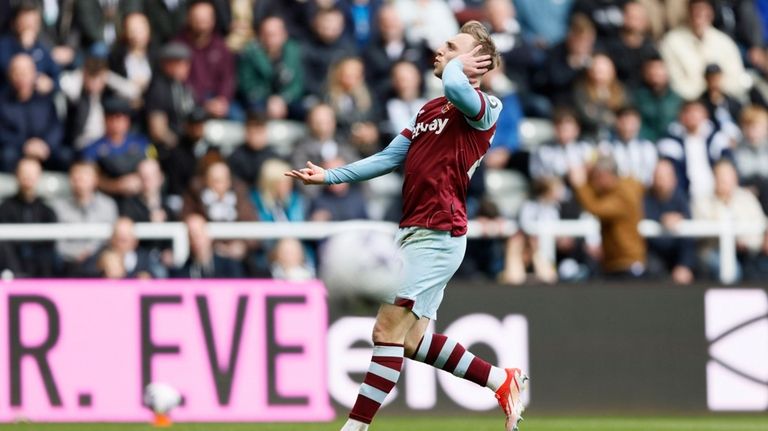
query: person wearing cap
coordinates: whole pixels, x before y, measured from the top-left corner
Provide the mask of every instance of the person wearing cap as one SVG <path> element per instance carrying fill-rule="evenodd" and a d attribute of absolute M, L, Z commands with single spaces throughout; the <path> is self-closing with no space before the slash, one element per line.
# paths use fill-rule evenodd
<path fill-rule="evenodd" d="M 235 73 L 234 58 L 222 37 L 215 32 L 216 22 L 215 8 L 210 0 L 192 0 L 189 4 L 187 12 L 187 24 L 185 30 L 175 39 L 190 48 L 190 73 L 187 81 L 194 93 L 196 102 L 202 105 L 212 117 L 220 118 L 228 116 L 235 89 Z"/>
<path fill-rule="evenodd" d="M 723 83 L 724 76 L 721 67 L 717 64 L 708 64 L 705 70 L 706 89 L 700 100 L 707 109 L 711 121 L 715 123 L 716 127 L 724 132 L 734 141 L 738 141 L 742 136 L 737 123 L 742 108 L 741 103 L 734 97 L 724 92 Z"/>
<path fill-rule="evenodd" d="M 186 83 L 190 73 L 190 61 L 191 53 L 188 47 L 178 42 L 172 42 L 162 47 L 159 55 L 160 67 L 159 73 L 154 73 L 153 77 L 145 98 L 145 108 L 147 115 L 149 137 L 160 147 L 171 148 L 177 146 L 182 135 L 186 118 L 195 109 L 195 102 L 192 90 Z"/>
<path fill-rule="evenodd" d="M 267 128 L 267 121 L 262 115 L 250 113 L 246 121 L 245 138 L 245 142 L 236 148 L 229 157 L 227 161 L 232 171 L 233 175 L 243 181 L 251 187 L 255 187 L 259 177 L 262 166 L 267 159 L 280 158 L 269 144 Z"/>
<path fill-rule="evenodd" d="M 52 58 L 50 49 L 40 39 L 42 21 L 40 8 L 36 1 L 28 0 L 19 2 L 14 14 L 12 32 L 0 38 L 0 86 L 1 90 L 9 85 L 5 75 L 10 65 L 11 59 L 16 55 L 22 53 L 29 55 L 34 61 L 37 73 L 35 81 L 36 92 L 40 94 L 49 94 L 57 88 L 60 71 L 59 67 Z"/>
<path fill-rule="evenodd" d="M 104 101 L 105 121 L 105 135 L 88 146 L 81 153 L 81 159 L 97 162 L 102 175 L 99 180 L 99 188 L 106 193 L 115 196 L 128 196 L 138 193 L 141 187 L 141 182 L 136 172 L 138 164 L 146 157 L 149 146 L 148 140 L 142 135 L 130 133 L 132 110 L 129 101 L 116 97 Z"/>

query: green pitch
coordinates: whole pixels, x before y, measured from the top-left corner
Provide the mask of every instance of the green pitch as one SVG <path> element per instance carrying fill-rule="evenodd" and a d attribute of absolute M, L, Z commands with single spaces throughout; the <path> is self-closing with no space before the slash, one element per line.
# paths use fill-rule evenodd
<path fill-rule="evenodd" d="M 623 418 L 619 417 L 540 418 L 532 417 L 521 424 L 521 431 L 763 431 L 768 430 L 768 416 L 729 416 Z M 384 415 L 376 421 L 373 431 L 503 431 L 503 420 L 493 417 L 449 418 L 424 417 L 402 418 L 388 418 Z M 274 425 L 252 424 L 176 424 L 168 430 L 175 431 L 339 431 L 342 422 L 338 421 L 333 423 L 317 424 L 280 424 Z M 158 429 L 141 424 L 19 424 L 17 425 L 0 425 L 0 431 L 149 431 Z"/>

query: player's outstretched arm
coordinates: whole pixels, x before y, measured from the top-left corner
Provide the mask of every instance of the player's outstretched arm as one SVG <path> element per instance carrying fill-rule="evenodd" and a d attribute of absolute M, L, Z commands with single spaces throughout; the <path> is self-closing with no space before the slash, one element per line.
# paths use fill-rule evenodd
<path fill-rule="evenodd" d="M 391 172 L 404 162 L 410 145 L 410 140 L 402 135 L 397 135 L 385 149 L 380 152 L 359 161 L 337 168 L 326 170 L 307 161 L 307 168 L 286 172 L 285 175 L 301 180 L 306 184 L 335 184 L 365 181 Z"/>

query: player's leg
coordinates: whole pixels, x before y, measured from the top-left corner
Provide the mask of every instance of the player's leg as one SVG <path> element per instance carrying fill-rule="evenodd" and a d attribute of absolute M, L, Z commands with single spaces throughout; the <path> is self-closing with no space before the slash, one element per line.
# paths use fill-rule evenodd
<path fill-rule="evenodd" d="M 374 346 L 371 362 L 355 403 L 349 415 L 349 419 L 341 431 L 365 431 L 386 397 L 398 381 L 404 358 L 404 343 L 406 335 L 417 320 L 416 316 L 406 308 L 389 304 L 383 304 L 379 309 L 372 335 Z"/>

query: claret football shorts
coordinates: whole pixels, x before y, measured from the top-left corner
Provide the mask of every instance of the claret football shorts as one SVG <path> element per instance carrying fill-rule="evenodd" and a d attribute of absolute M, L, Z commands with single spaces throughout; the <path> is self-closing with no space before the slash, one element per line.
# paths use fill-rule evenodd
<path fill-rule="evenodd" d="M 394 296 L 388 298 L 390 303 L 408 308 L 419 318 L 426 317 L 435 320 L 437 316 L 437 311 L 443 298 L 445 288 L 448 282 L 457 270 L 463 259 L 466 248 L 466 236 L 452 237 L 450 232 L 433 230 L 420 227 L 408 227 L 399 229 L 396 239 L 403 262 L 400 285 Z"/>

